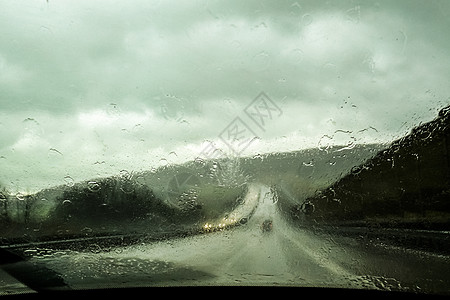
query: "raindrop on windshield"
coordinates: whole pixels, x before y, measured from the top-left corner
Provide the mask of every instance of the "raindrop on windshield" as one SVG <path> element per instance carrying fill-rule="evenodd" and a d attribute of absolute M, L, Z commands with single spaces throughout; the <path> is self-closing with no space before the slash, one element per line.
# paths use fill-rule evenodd
<path fill-rule="evenodd" d="M 320 139 L 318 145 L 318 149 L 323 151 L 327 151 L 331 145 L 332 137 L 331 137 L 328 135 L 323 135 Z"/>
<path fill-rule="evenodd" d="M 308 167 L 314 167 L 314 159 L 311 160 L 307 162 L 303 162 L 302 165 Z"/>
<path fill-rule="evenodd" d="M 355 23 L 359 23 L 361 15 L 360 6 L 358 5 L 346 11 L 345 16 L 346 14 L 346 19 L 350 21 L 351 22 Z"/>
<path fill-rule="evenodd" d="M 146 181 L 144 176 L 140 175 L 138 175 L 137 177 L 136 175 L 135 182 L 140 185 L 144 185 L 144 186 L 146 185 Z"/>
<path fill-rule="evenodd" d="M 64 181 L 66 185 L 66 186 L 71 187 L 75 186 L 74 185 L 74 179 L 70 176 L 68 175 L 64 177 Z"/>
<path fill-rule="evenodd" d="M 116 103 L 110 103 L 110 104 L 107 108 L 107 114 L 111 116 L 119 116 L 120 114 L 120 109 Z"/>
<path fill-rule="evenodd" d="M 203 159 L 199 157 L 198 156 L 195 160 L 195 164 L 196 163 L 200 166 L 202 167 L 206 165 L 206 161 Z"/>
<path fill-rule="evenodd" d="M 120 178 L 124 179 L 125 180 L 131 180 L 132 177 L 132 173 L 128 172 L 130 171 L 125 170 L 121 170 L 119 173 Z"/>
<path fill-rule="evenodd" d="M 88 183 L 88 187 L 89 191 L 94 192 L 98 192 L 101 188 L 100 184 L 95 181 L 89 181 Z"/>
<path fill-rule="evenodd" d="M 40 136 L 43 132 L 40 123 L 33 118 L 29 117 L 22 121 L 24 128 L 25 132 L 26 132 L 33 135 Z"/>
<path fill-rule="evenodd" d="M 161 158 L 159 162 L 160 165 L 164 167 L 168 165 L 169 163 L 167 159 L 165 158 Z"/>
<path fill-rule="evenodd" d="M 302 17 L 302 18 L 301 22 L 302 26 L 309 26 L 313 21 L 313 17 L 309 14 L 304 14 Z"/>
<path fill-rule="evenodd" d="M 257 154 L 253 156 L 253 159 L 258 159 L 262 161 L 263 161 L 264 158 L 263 155 L 259 154 Z"/>
<path fill-rule="evenodd" d="M 273 191 L 271 192 L 273 204 L 275 204 L 279 201 L 279 197 L 278 194 L 275 189 L 270 189 Z"/>
<path fill-rule="evenodd" d="M 271 61 L 270 55 L 264 51 L 262 51 L 253 57 L 253 62 L 255 65 L 255 69 L 258 71 L 263 71 L 269 68 Z"/>
<path fill-rule="evenodd" d="M 49 158 L 50 157 L 54 157 L 63 156 L 63 153 L 58 150 L 59 149 L 54 148 L 50 148 L 48 151 Z"/>
<path fill-rule="evenodd" d="M 85 234 L 89 234 L 93 232 L 93 229 L 89 227 L 83 227 L 85 228 L 81 229 L 81 232 Z"/>
<path fill-rule="evenodd" d="M 295 64 L 300 64 L 303 60 L 304 58 L 304 54 L 302 50 L 298 48 L 297 48 L 290 51 L 289 56 L 291 62 Z"/>
<path fill-rule="evenodd" d="M 175 151 L 171 151 L 169 154 L 169 157 L 175 158 L 174 159 L 178 157 L 177 153 Z"/>

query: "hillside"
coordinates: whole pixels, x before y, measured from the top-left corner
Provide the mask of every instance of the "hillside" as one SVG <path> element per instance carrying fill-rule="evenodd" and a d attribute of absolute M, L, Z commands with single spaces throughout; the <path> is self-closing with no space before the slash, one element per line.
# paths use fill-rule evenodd
<path fill-rule="evenodd" d="M 226 214 L 239 204 L 247 183 L 256 182 L 272 185 L 282 186 L 304 197 L 311 195 L 316 191 L 339 178 L 354 166 L 372 157 L 381 145 L 356 145 L 353 149 L 330 148 L 326 150 L 314 149 L 301 150 L 287 153 L 274 153 L 261 156 L 231 159 L 191 161 L 181 165 L 171 165 L 141 173 L 123 172 L 119 175 L 105 178 L 97 178 L 67 185 L 58 186 L 20 197 L 9 195 L 4 191 L 0 208 L 1 236 L 6 239 L 19 237 L 24 240 L 39 240 L 45 238 L 83 236 L 90 236 L 98 234 L 152 233 L 162 231 L 170 231 L 217 218 Z"/>
<path fill-rule="evenodd" d="M 372 158 L 357 167 L 337 181 L 308 198 L 301 204 L 295 205 L 290 208 L 294 217 L 299 220 L 323 224 L 380 224 L 384 226 L 432 229 L 449 229 L 450 219 L 450 107 L 446 107 L 440 111 L 438 116 L 433 120 L 414 128 L 409 135 L 395 141 L 387 148 L 379 152 Z"/>
<path fill-rule="evenodd" d="M 157 170 L 140 173 L 124 172 L 116 176 L 97 178 L 67 185 L 62 185 L 40 191 L 30 195 L 12 195 L 3 190 L 0 205 L 0 235 L 3 243 L 40 241 L 50 239 L 60 239 L 106 235 L 140 234 L 147 235 L 171 234 L 178 231 L 182 232 L 191 228 L 200 226 L 210 219 L 218 218 L 234 208 L 246 191 L 245 184 L 220 184 L 215 176 L 207 176 L 195 172 L 194 168 L 187 169 L 185 165 L 173 165 Z M 186 175 L 191 176 L 192 180 L 183 182 Z"/>

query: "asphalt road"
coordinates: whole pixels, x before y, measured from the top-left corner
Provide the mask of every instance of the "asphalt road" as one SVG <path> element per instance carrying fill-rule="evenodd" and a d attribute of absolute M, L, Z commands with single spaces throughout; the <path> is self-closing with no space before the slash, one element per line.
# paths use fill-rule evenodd
<path fill-rule="evenodd" d="M 315 232 L 310 230 L 296 228 L 283 217 L 268 186 L 255 185 L 249 190 L 257 208 L 245 225 L 203 234 L 150 243 L 146 243 L 113 249 L 92 251 L 79 251 L 59 250 L 47 251 L 42 255 L 34 255 L 29 262 L 51 271 L 69 287 L 74 289 L 106 287 L 183 286 L 238 285 L 324 287 L 367 289 L 450 294 L 450 278 L 449 257 L 381 243 L 370 243 L 331 232 Z M 260 228 L 264 220 L 272 220 L 273 227 L 271 231 L 265 232 Z"/>

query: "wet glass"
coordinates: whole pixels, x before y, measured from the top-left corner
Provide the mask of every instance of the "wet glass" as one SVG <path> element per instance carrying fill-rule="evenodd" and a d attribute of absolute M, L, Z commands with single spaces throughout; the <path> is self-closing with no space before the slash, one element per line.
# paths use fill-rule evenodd
<path fill-rule="evenodd" d="M 450 150 L 449 25 L 450 4 L 444 1 L 331 1 L 261 1 L 257 2 L 223 1 L 37 1 L 3 1 L 0 5 L 0 249 L 0 295 L 62 290 L 69 291 L 169 286 L 275 286 L 426 295 L 449 295 Z"/>

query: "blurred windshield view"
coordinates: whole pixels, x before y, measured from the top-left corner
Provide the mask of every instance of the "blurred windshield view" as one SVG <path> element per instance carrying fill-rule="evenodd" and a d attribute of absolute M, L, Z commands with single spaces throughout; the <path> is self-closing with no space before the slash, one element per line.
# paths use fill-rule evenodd
<path fill-rule="evenodd" d="M 182 286 L 275 286 L 426 295 L 450 295 L 450 35 L 450 1 L 56 1 L 52 0 L 4 1 L 0 3 L 0 295 L 40 292 Z"/>

